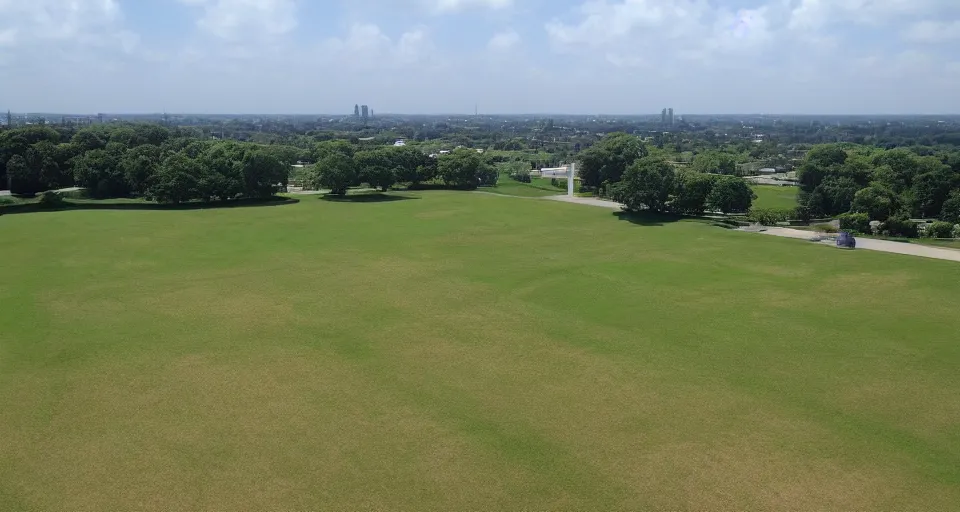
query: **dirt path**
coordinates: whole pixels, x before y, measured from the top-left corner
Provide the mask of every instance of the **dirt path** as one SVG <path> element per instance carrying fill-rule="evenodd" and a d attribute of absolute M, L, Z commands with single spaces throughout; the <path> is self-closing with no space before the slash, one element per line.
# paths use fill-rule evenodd
<path fill-rule="evenodd" d="M 926 246 L 915 244 L 865 238 L 857 238 L 857 249 L 861 249 L 938 259 L 960 262 L 960 250 Z M 769 227 L 759 231 L 752 231 L 751 227 L 743 230 L 776 236 L 813 241 L 818 234 L 807 231 L 778 227 Z M 834 240 L 825 240 L 820 243 L 831 245 L 836 245 Z"/>

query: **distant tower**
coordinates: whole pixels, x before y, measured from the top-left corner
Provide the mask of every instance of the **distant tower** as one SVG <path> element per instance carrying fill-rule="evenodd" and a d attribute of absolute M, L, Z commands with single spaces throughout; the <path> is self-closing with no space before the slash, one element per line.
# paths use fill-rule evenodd
<path fill-rule="evenodd" d="M 369 118 L 369 108 L 366 104 L 361 107 L 361 117 L 365 120 Z"/>
<path fill-rule="evenodd" d="M 98 115 L 99 123 L 102 124 L 103 122 L 103 114 L 101 113 L 99 114 Z"/>
<path fill-rule="evenodd" d="M 661 118 L 661 123 L 664 125 L 668 124 L 667 123 L 667 116 L 668 112 L 666 108 L 665 107 L 662 111 Z"/>
<path fill-rule="evenodd" d="M 361 114 L 360 113 L 360 106 L 357 104 L 355 104 L 354 115 L 354 117 L 359 118 Z"/>
<path fill-rule="evenodd" d="M 668 124 L 671 126 L 675 125 L 674 124 L 674 109 L 669 107 L 668 112 Z"/>
<path fill-rule="evenodd" d="M 7 115 L 7 126 L 8 128 L 12 128 L 13 126 L 12 118 L 12 114 L 10 110 L 8 110 Z"/>

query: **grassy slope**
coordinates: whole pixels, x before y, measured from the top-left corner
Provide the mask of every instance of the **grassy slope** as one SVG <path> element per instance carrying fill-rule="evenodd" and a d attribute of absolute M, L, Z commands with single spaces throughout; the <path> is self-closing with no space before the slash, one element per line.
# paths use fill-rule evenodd
<path fill-rule="evenodd" d="M 797 194 L 799 190 L 797 187 L 787 187 L 756 185 L 752 187 L 757 196 L 753 204 L 754 208 L 781 208 L 786 209 L 797 207 Z"/>
<path fill-rule="evenodd" d="M 514 180 L 505 174 L 501 174 L 499 182 L 497 186 L 483 189 L 485 191 L 501 194 L 525 197 L 541 197 L 555 195 L 565 194 L 567 190 L 552 186 L 550 179 L 538 178 L 532 178 L 532 183 L 522 183 Z"/>
<path fill-rule="evenodd" d="M 792 240 L 727 231 L 692 222 L 644 226 L 617 220 L 609 211 L 576 205 L 433 191 L 415 200 L 361 204 L 328 202 L 311 197 L 291 206 L 189 211 L 80 211 L 0 216 L 5 275 L 0 289 L 0 510 L 475 509 L 642 509 L 947 510 L 960 501 L 960 343 L 956 299 L 960 293 L 960 265 L 866 251 L 845 252 Z"/>

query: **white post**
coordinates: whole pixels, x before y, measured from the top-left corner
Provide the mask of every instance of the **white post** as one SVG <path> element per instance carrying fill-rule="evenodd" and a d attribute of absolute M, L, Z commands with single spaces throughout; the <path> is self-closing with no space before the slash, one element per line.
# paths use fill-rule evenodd
<path fill-rule="evenodd" d="M 567 193 L 568 197 L 574 197 L 574 184 L 576 172 L 575 171 L 575 163 L 571 163 L 568 168 L 568 174 Z"/>

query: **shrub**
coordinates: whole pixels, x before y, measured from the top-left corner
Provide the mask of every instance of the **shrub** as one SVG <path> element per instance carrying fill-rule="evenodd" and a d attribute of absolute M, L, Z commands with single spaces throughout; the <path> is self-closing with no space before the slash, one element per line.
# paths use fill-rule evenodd
<path fill-rule="evenodd" d="M 516 181 L 523 183 L 531 183 L 532 180 L 529 171 L 525 170 L 520 171 L 515 171 L 510 174 L 510 178 Z"/>
<path fill-rule="evenodd" d="M 897 214 L 889 219 L 881 225 L 880 230 L 883 235 L 888 236 L 914 238 L 918 237 L 918 226 L 904 214 Z"/>
<path fill-rule="evenodd" d="M 792 217 L 798 220 L 805 222 L 809 222 L 813 217 L 813 212 L 809 207 L 801 205 L 796 207 Z"/>
<path fill-rule="evenodd" d="M 63 198 L 59 193 L 52 191 L 45 191 L 40 197 L 38 203 L 41 208 L 50 209 L 62 208 L 66 204 Z"/>
<path fill-rule="evenodd" d="M 848 213 L 838 216 L 841 230 L 858 233 L 871 233 L 870 220 L 869 215 L 865 213 Z"/>
<path fill-rule="evenodd" d="M 836 233 L 839 231 L 836 227 L 829 223 L 822 223 L 818 224 L 815 224 L 810 227 L 814 228 L 817 232 L 830 233 Z"/>
<path fill-rule="evenodd" d="M 953 229 L 953 233 L 952 234 L 953 238 L 960 238 L 960 224 L 956 224 Z"/>
<path fill-rule="evenodd" d="M 749 221 L 771 226 L 781 222 L 789 221 L 796 209 L 768 208 L 752 208 L 747 216 Z"/>
<path fill-rule="evenodd" d="M 948 222 L 937 221 L 927 226 L 924 235 L 930 238 L 953 238 L 954 225 Z"/>

